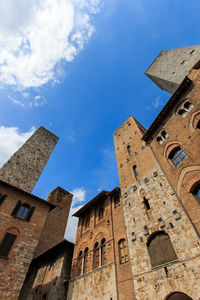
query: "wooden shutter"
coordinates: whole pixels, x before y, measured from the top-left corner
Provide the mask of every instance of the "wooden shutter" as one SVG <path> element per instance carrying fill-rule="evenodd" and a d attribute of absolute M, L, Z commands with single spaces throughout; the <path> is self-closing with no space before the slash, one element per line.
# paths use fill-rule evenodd
<path fill-rule="evenodd" d="M 35 207 L 31 207 L 33 208 L 29 209 L 29 211 L 25 220 L 29 222 L 32 216 L 35 209 Z"/>
<path fill-rule="evenodd" d="M 87 273 L 88 271 L 88 254 L 89 253 L 85 254 L 84 259 L 84 268 L 83 273 Z"/>
<path fill-rule="evenodd" d="M 7 196 L 8 195 L 1 195 L 0 193 L 0 205 L 3 203 Z"/>
<path fill-rule="evenodd" d="M 106 245 L 105 244 L 101 246 L 101 264 L 102 266 L 106 264 Z"/>
<path fill-rule="evenodd" d="M 2 256 L 7 257 L 9 253 L 9 251 L 10 251 L 17 236 L 9 233 L 6 233 L 6 234 L 2 242 L 1 241 L 0 250 L 0 256 Z"/>
<path fill-rule="evenodd" d="M 19 200 L 16 205 L 12 213 L 11 214 L 12 216 L 16 216 L 17 213 L 21 205 L 21 201 Z"/>

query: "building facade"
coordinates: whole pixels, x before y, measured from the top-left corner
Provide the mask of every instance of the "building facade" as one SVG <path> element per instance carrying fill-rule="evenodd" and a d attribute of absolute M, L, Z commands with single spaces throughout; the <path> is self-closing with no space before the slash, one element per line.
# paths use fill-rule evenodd
<path fill-rule="evenodd" d="M 132 300 L 136 299 L 134 293 L 133 281 L 131 279 L 131 274 L 130 259 L 126 236 L 120 189 L 116 188 L 110 192 L 103 191 L 77 212 L 75 214 L 79 219 L 73 258 L 72 263 L 71 279 L 69 285 L 68 300 L 75 300 L 82 299 L 86 300 L 95 299 L 108 299 L 110 300 L 119 299 L 123 300 L 128 299 Z"/>

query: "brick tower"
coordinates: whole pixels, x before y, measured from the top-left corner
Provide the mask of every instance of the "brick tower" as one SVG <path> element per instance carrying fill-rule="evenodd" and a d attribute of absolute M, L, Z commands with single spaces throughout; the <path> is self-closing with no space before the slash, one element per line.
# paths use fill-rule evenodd
<path fill-rule="evenodd" d="M 132 272 L 132 279 L 134 282 L 135 295 L 137 300 L 152 299 L 158 300 L 165 299 L 198 299 L 200 292 L 199 286 L 200 282 L 199 272 L 200 270 L 199 257 L 199 239 L 192 222 L 168 180 L 151 148 L 142 139 L 146 133 L 145 129 L 132 117 L 129 117 L 127 121 L 114 133 L 114 138 L 123 205 Z M 178 295 L 186 295 L 187 298 L 172 298 Z"/>
<path fill-rule="evenodd" d="M 41 174 L 59 138 L 43 127 L 40 127 L 23 145 L 3 166 L 0 170 L 0 180 L 4 181 L 27 192 L 31 193 Z"/>

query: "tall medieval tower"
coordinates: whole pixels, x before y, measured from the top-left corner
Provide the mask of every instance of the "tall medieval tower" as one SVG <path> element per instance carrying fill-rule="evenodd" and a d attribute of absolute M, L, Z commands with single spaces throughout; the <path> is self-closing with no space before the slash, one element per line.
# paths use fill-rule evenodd
<path fill-rule="evenodd" d="M 168 300 L 181 299 L 199 299 L 200 291 L 199 285 L 200 281 L 199 232 L 200 174 L 199 148 L 200 92 L 200 71 L 195 68 L 183 81 L 151 126 L 147 131 L 131 116 L 114 134 L 114 139 L 121 190 L 130 258 L 136 299 L 164 299 Z"/>

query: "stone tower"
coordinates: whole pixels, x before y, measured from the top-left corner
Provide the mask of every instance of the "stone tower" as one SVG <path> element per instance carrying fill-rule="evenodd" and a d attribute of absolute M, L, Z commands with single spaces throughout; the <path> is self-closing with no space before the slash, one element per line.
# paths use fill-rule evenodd
<path fill-rule="evenodd" d="M 168 180 L 151 148 L 142 139 L 146 132 L 144 128 L 131 116 L 114 134 L 114 138 L 123 205 L 132 273 L 132 278 L 134 282 L 135 295 L 137 300 L 152 299 L 158 300 L 163 299 L 177 299 L 170 296 L 178 291 L 184 294 L 187 294 L 194 299 L 198 299 L 200 292 L 199 286 L 200 282 L 199 271 L 200 271 L 199 256 L 199 241 L 198 236 L 188 215 Z M 182 299 L 192 299 L 190 298 L 179 298 Z"/>
<path fill-rule="evenodd" d="M 41 174 L 59 138 L 43 127 L 40 127 L 23 145 L 3 166 L 0 170 L 0 180 L 4 181 L 27 192 L 31 193 Z"/>
<path fill-rule="evenodd" d="M 160 53 L 150 66 L 145 73 L 156 85 L 162 89 L 172 94 L 174 93 L 185 77 L 195 65 L 197 66 L 199 61 L 200 55 L 200 45 L 196 46 L 186 47 L 174 49 L 173 50 L 161 51 Z"/>

